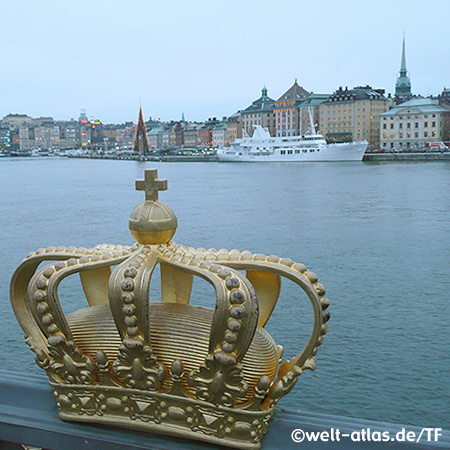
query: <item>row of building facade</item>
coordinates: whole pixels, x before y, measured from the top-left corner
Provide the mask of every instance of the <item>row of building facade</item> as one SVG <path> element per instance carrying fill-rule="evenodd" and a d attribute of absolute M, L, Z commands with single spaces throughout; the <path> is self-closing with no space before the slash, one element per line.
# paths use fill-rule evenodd
<path fill-rule="evenodd" d="M 420 148 L 433 141 L 450 141 L 450 89 L 445 88 L 439 96 L 426 98 L 412 94 L 411 84 L 406 67 L 405 39 L 403 40 L 401 63 L 394 96 L 385 95 L 385 89 L 375 89 L 368 85 L 355 87 L 351 89 L 339 87 L 331 94 L 319 94 L 311 92 L 298 84 L 297 80 L 276 100 L 269 97 L 267 87 L 263 87 L 260 96 L 246 108 L 222 119 L 212 118 L 200 123 L 186 121 L 183 114 L 181 120 L 164 122 L 150 118 L 144 123 L 141 108 L 137 127 L 131 122 L 118 125 L 105 125 L 99 120 L 89 120 L 83 110 L 78 120 L 56 121 L 48 117 L 34 119 L 24 114 L 10 114 L 4 117 L 0 124 L 0 152 L 10 149 L 29 150 L 35 148 L 47 149 L 94 148 L 110 148 L 131 149 L 136 141 L 137 131 L 144 133 L 148 146 L 143 147 L 145 151 L 206 147 L 215 147 L 226 145 L 241 137 L 251 136 L 257 124 L 267 129 L 272 136 L 292 136 L 308 134 L 314 130 L 323 135 L 328 142 L 338 142 L 367 140 L 370 148 L 395 149 Z"/>
<path fill-rule="evenodd" d="M 132 141 L 134 133 L 134 124 L 130 122 L 119 125 L 104 125 L 99 119 L 89 119 L 83 109 L 79 118 L 66 121 L 56 121 L 50 117 L 33 118 L 24 114 L 9 114 L 0 121 L 0 151 L 18 150 L 25 151 L 36 149 L 69 149 L 102 147 L 109 142 L 113 145 L 123 145 Z"/>

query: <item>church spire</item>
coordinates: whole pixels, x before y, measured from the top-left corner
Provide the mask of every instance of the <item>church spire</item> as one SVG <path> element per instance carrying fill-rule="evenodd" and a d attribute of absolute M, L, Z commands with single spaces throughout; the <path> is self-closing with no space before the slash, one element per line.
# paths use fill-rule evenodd
<path fill-rule="evenodd" d="M 406 101 L 412 98 L 411 89 L 411 83 L 409 77 L 407 73 L 406 65 L 405 34 L 403 34 L 402 50 L 401 65 L 398 78 L 395 87 L 395 101 L 397 105 Z"/>
<path fill-rule="evenodd" d="M 407 75 L 406 62 L 405 43 L 405 34 L 403 34 L 402 54 L 401 62 L 400 75 L 401 76 L 405 76 Z"/>
<path fill-rule="evenodd" d="M 136 125 L 134 141 L 133 146 L 133 152 L 138 153 L 142 155 L 148 155 L 151 151 L 151 147 L 149 143 L 147 135 L 147 131 L 145 123 L 142 109 L 142 105 L 140 105 L 137 125 Z"/>

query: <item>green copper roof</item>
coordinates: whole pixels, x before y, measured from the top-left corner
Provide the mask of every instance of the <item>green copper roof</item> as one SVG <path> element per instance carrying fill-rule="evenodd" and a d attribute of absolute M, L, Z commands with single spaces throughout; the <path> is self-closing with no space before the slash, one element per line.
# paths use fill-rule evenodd
<path fill-rule="evenodd" d="M 404 102 L 388 111 L 385 112 L 379 115 L 382 116 L 390 116 L 410 114 L 415 114 L 419 113 L 424 114 L 439 113 L 448 112 L 448 110 L 438 105 L 436 101 L 430 98 L 422 98 L 420 99 L 414 99 Z"/>
<path fill-rule="evenodd" d="M 266 87 L 263 87 L 261 97 L 256 100 L 248 107 L 242 111 L 242 114 L 249 114 L 259 112 L 266 112 L 273 111 L 275 100 L 271 99 L 267 94 L 267 90 Z"/>
<path fill-rule="evenodd" d="M 403 36 L 402 51 L 401 61 L 401 65 L 398 78 L 395 87 L 395 95 L 398 100 L 406 100 L 411 98 L 411 83 L 407 73 L 406 63 L 405 40 L 405 36 Z"/>

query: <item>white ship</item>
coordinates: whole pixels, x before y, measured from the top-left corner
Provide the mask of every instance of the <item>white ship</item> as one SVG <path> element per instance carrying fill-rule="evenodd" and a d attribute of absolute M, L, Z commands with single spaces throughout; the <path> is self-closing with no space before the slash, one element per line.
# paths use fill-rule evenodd
<path fill-rule="evenodd" d="M 269 131 L 256 124 L 254 133 L 252 137 L 245 136 L 231 143 L 230 147 L 222 147 L 218 149 L 217 154 L 219 161 L 230 162 L 291 162 L 336 161 L 361 161 L 363 157 L 368 145 L 367 141 L 334 144 L 327 144 L 322 135 L 316 133 L 311 120 L 311 126 L 310 133 L 302 136 L 278 137 L 271 137 Z"/>

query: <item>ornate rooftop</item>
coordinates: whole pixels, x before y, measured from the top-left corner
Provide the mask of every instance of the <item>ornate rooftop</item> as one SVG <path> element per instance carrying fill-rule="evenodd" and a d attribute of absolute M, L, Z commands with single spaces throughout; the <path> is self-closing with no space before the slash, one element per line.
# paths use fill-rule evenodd
<path fill-rule="evenodd" d="M 242 111 L 242 114 L 248 114 L 262 112 L 270 112 L 274 110 L 275 100 L 267 96 L 267 89 L 264 85 L 261 92 L 261 96 L 256 100 L 248 107 Z"/>

